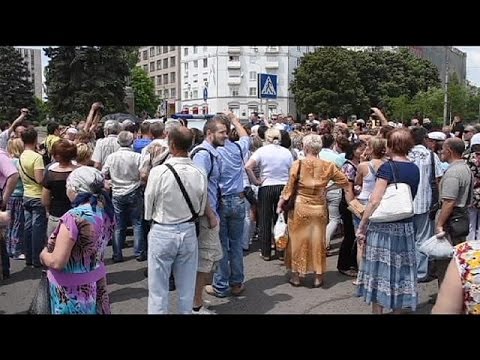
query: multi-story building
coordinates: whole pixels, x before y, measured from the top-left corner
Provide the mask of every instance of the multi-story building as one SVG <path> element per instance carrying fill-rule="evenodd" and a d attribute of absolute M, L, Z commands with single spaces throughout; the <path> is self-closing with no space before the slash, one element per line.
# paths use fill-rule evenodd
<path fill-rule="evenodd" d="M 314 46 L 181 46 L 181 66 L 180 73 L 182 110 L 195 114 L 214 113 L 228 109 L 242 117 L 248 117 L 253 111 L 271 114 L 277 113 L 290 114 L 296 115 L 296 110 L 293 95 L 289 89 L 289 85 L 293 78 L 293 70 L 299 65 L 301 57 L 306 53 L 314 50 Z M 277 98 L 268 100 L 258 98 L 257 77 L 259 73 L 265 73 L 277 75 Z"/>
<path fill-rule="evenodd" d="M 433 63 L 437 67 L 442 85 L 445 83 L 447 60 L 450 80 L 454 74 L 462 85 L 466 83 L 466 64 L 467 54 L 454 47 L 448 46 L 409 46 L 408 49 L 414 54 L 421 58 L 426 59 Z"/>
<path fill-rule="evenodd" d="M 32 49 L 28 48 L 16 47 L 16 50 L 20 53 L 24 60 L 27 65 L 30 75 L 29 79 L 33 86 L 35 96 L 40 99 L 43 99 L 42 92 L 42 70 L 41 55 L 42 49 Z"/>
<path fill-rule="evenodd" d="M 180 64 L 180 46 L 146 46 L 139 49 L 139 61 L 136 65 L 143 68 L 154 82 L 155 86 L 156 95 L 162 99 L 161 110 L 162 113 L 172 114 L 180 111 L 181 107 L 180 102 L 180 78 L 179 74 Z"/>

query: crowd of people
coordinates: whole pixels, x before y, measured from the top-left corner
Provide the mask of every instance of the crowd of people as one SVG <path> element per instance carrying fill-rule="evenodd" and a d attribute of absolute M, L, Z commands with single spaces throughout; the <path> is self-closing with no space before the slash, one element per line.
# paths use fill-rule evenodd
<path fill-rule="evenodd" d="M 57 314 L 77 313 L 110 314 L 106 279 L 105 248 L 112 244 L 113 262 L 122 262 L 127 228 L 132 225 L 134 236 L 134 252 L 137 262 L 147 261 L 148 294 L 148 314 L 169 314 L 169 292 L 173 278 L 178 295 L 178 312 L 184 314 L 210 314 L 204 305 L 204 293 L 221 298 L 245 294 L 244 254 L 257 236 L 263 261 L 283 260 L 292 286 L 306 286 L 308 275 L 313 274 L 312 288 L 324 286 L 331 240 L 337 235 L 343 235 L 336 270 L 352 279 L 357 288 L 357 295 L 372 305 L 372 313 L 415 311 L 418 301 L 417 283 L 436 280 L 443 285 L 433 312 L 478 313 L 477 269 L 478 249 L 477 242 L 480 226 L 480 127 L 463 125 L 458 117 L 451 128 L 433 129 L 430 121 L 414 119 L 409 127 L 388 121 L 380 110 L 374 107 L 370 121 L 357 120 L 349 125 L 340 118 L 318 120 L 313 113 L 302 123 L 296 123 L 292 116 L 276 115 L 267 120 L 254 113 L 245 125 L 232 113 L 218 114 L 206 121 L 203 132 L 189 128 L 179 120 L 133 122 L 101 121 L 103 104 L 93 103 L 86 120 L 63 127 L 54 121 L 47 124 L 47 138 L 39 145 L 37 131 L 27 121 L 28 109 L 22 109 L 17 120 L 2 125 L 0 136 L 0 187 L 2 191 L 0 241 L 2 279 L 10 278 L 10 261 L 21 260 L 28 266 L 46 270 L 50 285 L 51 312 Z M 407 218 L 388 222 L 370 222 L 390 184 L 406 183 L 410 191 L 413 211 Z M 421 244 L 438 233 L 446 233 L 455 250 L 452 258 L 433 259 L 419 250 Z M 282 212 L 287 218 L 289 240 L 285 250 L 276 248 L 272 228 Z M 467 218 L 466 236 L 451 233 L 449 224 L 454 216 Z M 355 202 L 364 208 L 360 212 L 351 210 Z"/>

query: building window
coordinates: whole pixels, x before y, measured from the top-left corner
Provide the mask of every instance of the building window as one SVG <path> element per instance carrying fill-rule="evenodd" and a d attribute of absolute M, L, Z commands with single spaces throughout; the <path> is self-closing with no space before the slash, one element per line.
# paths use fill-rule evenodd
<path fill-rule="evenodd" d="M 170 67 L 175 67 L 176 65 L 176 61 L 175 57 L 170 57 Z"/>
<path fill-rule="evenodd" d="M 163 69 L 167 69 L 169 67 L 168 64 L 168 58 L 164 59 L 163 60 Z"/>
<path fill-rule="evenodd" d="M 198 68 L 198 60 L 194 60 L 193 62 L 194 68 Z"/>
<path fill-rule="evenodd" d="M 157 70 L 161 70 L 162 68 L 161 64 L 161 60 L 157 60 L 156 64 L 157 66 Z"/>
<path fill-rule="evenodd" d="M 157 90 L 156 92 L 157 96 L 161 97 L 162 93 L 162 90 Z"/>
<path fill-rule="evenodd" d="M 229 61 L 239 61 L 239 56 L 229 56 Z"/>
<path fill-rule="evenodd" d="M 197 99 L 198 97 L 198 90 L 193 90 L 193 99 Z"/>
<path fill-rule="evenodd" d="M 230 87 L 230 95 L 233 97 L 239 96 L 239 88 L 237 87 Z"/>
<path fill-rule="evenodd" d="M 208 78 L 203 78 L 203 83 L 204 81 L 205 86 L 208 86 Z"/>
<path fill-rule="evenodd" d="M 267 62 L 272 62 L 277 60 L 277 57 L 275 56 L 267 56 Z"/>
<path fill-rule="evenodd" d="M 170 90 L 166 89 L 164 91 L 164 99 L 170 98 L 169 97 L 169 91 Z"/>
<path fill-rule="evenodd" d="M 250 71 L 249 74 L 249 80 L 254 81 L 258 80 L 257 79 L 257 75 L 256 71 Z"/>
<path fill-rule="evenodd" d="M 150 57 L 156 56 L 155 55 L 155 48 L 154 47 L 150 47 Z"/>
<path fill-rule="evenodd" d="M 162 85 L 162 77 L 163 76 L 159 75 L 157 77 L 157 85 Z"/>
<path fill-rule="evenodd" d="M 148 65 L 146 64 L 143 65 L 143 70 L 146 72 L 148 72 Z"/>
<path fill-rule="evenodd" d="M 170 46 L 170 51 L 175 51 L 175 48 L 177 47 L 173 46 Z"/>
<path fill-rule="evenodd" d="M 168 46 L 163 46 L 163 52 L 164 54 L 168 52 Z"/>
<path fill-rule="evenodd" d="M 155 70 L 155 63 L 154 62 L 150 62 L 150 72 L 156 71 Z"/>
<path fill-rule="evenodd" d="M 161 50 L 161 46 L 157 46 L 156 49 L 156 55 L 160 55 L 162 53 Z"/>
<path fill-rule="evenodd" d="M 197 46 L 193 46 L 193 53 L 196 54 L 197 54 Z"/>
<path fill-rule="evenodd" d="M 147 60 L 148 58 L 148 51 L 146 50 L 143 51 L 143 57 L 142 55 L 143 60 Z"/>
<path fill-rule="evenodd" d="M 170 75 L 170 83 L 175 83 L 176 79 L 176 74 L 175 72 L 171 72 Z"/>
<path fill-rule="evenodd" d="M 301 51 L 301 47 L 299 46 L 297 46 L 297 51 L 300 52 Z"/>
<path fill-rule="evenodd" d="M 188 56 L 188 47 L 185 47 L 184 50 L 184 56 Z"/>
<path fill-rule="evenodd" d="M 163 80 L 164 84 L 168 84 L 168 74 L 163 74 Z"/>
<path fill-rule="evenodd" d="M 184 69 L 187 70 L 188 70 L 188 64 L 186 61 L 184 64 Z"/>
<path fill-rule="evenodd" d="M 257 96 L 257 88 L 255 87 L 250 87 L 249 90 L 249 96 Z"/>
<path fill-rule="evenodd" d="M 301 59 L 299 58 L 297 58 L 297 66 L 300 66 L 301 62 Z"/>
<path fill-rule="evenodd" d="M 188 99 L 188 91 L 184 91 L 184 99 Z"/>
<path fill-rule="evenodd" d="M 150 78 L 153 85 L 154 83 L 155 85 L 155 76 L 151 76 Z"/>
<path fill-rule="evenodd" d="M 176 89 L 174 88 L 172 88 L 170 92 L 170 94 L 171 98 L 175 98 L 176 96 Z"/>
<path fill-rule="evenodd" d="M 206 46 L 203 47 L 203 52 L 207 52 L 208 51 L 208 47 Z"/>
<path fill-rule="evenodd" d="M 208 67 L 208 60 L 209 59 L 205 58 L 203 60 L 203 66 L 204 68 Z"/>

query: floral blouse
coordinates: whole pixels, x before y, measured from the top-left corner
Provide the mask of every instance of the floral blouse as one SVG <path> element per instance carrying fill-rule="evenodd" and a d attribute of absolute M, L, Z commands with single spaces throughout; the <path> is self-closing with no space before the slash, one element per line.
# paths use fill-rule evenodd
<path fill-rule="evenodd" d="M 464 312 L 467 314 L 480 314 L 480 241 L 476 240 L 472 241 L 468 241 L 460 244 L 455 247 L 454 257 L 461 279 L 463 285 L 464 299 Z"/>
<path fill-rule="evenodd" d="M 475 153 L 470 152 L 462 156 L 467 165 L 470 169 L 472 173 L 473 177 L 472 205 L 477 209 L 480 209 L 480 167 L 477 165 Z"/>

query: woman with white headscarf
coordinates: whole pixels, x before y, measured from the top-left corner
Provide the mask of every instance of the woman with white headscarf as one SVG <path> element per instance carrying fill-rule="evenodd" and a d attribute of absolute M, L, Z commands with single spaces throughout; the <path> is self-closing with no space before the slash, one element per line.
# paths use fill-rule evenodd
<path fill-rule="evenodd" d="M 92 167 L 82 166 L 71 173 L 66 182 L 67 194 L 72 203 L 72 208 L 60 218 L 60 223 L 50 237 L 47 245 L 40 255 L 41 262 L 49 268 L 47 274 L 50 284 L 51 308 L 53 314 L 110 314 L 110 309 L 106 281 L 106 271 L 104 263 L 104 252 L 113 230 L 114 224 L 114 209 L 110 198 L 104 190 L 104 177 L 98 170 Z"/>

